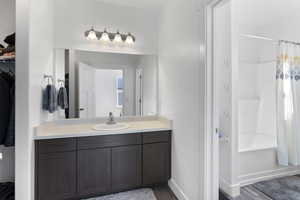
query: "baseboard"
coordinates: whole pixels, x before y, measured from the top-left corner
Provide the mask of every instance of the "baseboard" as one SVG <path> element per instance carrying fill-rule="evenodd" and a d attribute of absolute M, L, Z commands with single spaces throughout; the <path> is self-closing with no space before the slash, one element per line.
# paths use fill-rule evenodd
<path fill-rule="evenodd" d="M 172 178 L 168 183 L 168 184 L 170 188 L 178 199 L 179 200 L 189 200 L 189 199 L 184 193 L 180 187 L 178 185 Z"/>
<path fill-rule="evenodd" d="M 229 196 L 233 198 L 238 197 L 240 194 L 240 184 L 231 184 L 224 180 L 225 179 L 220 179 L 220 189 Z"/>
<path fill-rule="evenodd" d="M 300 168 L 296 168 L 292 169 L 280 169 L 267 171 L 263 172 L 255 173 L 244 175 L 239 177 L 241 187 L 244 186 L 253 184 L 259 182 L 282 177 L 291 176 L 295 175 L 300 174 Z"/>

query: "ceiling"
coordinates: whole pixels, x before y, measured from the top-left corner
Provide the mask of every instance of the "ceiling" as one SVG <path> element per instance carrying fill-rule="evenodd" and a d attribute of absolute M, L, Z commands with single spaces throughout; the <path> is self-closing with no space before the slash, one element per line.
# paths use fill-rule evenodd
<path fill-rule="evenodd" d="M 165 5 L 165 3 L 168 1 L 166 0 L 94 0 L 96 1 L 104 3 L 107 3 L 122 6 L 126 6 L 140 8 L 147 8 L 154 9 L 152 8 L 158 9 Z"/>
<path fill-rule="evenodd" d="M 274 31 L 276 27 L 281 28 L 288 25 L 293 21 L 297 22 L 300 17 L 300 0 L 240 0 L 239 8 L 240 6 L 238 17 L 239 15 L 240 29 L 248 32 L 251 31 L 256 32 L 261 29 L 265 29 L 269 28 Z"/>

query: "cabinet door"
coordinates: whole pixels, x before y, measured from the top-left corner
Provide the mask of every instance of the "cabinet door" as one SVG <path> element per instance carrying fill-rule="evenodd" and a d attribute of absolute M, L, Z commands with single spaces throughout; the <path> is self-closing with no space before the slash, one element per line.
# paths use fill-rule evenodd
<path fill-rule="evenodd" d="M 90 195 L 97 195 L 109 193 L 111 189 L 111 149 L 107 148 L 105 149 L 100 149 L 82 150 L 78 151 L 78 191 L 81 196 Z"/>
<path fill-rule="evenodd" d="M 144 144 L 143 149 L 143 184 L 144 186 L 156 184 L 163 183 L 167 182 L 170 177 L 170 144 L 168 143 L 155 143 L 153 144 Z"/>
<path fill-rule="evenodd" d="M 38 155 L 37 168 L 37 198 L 40 200 L 58 200 L 72 198 L 76 193 L 76 152 L 64 152 L 62 153 L 58 153 L 42 154 Z"/>
<path fill-rule="evenodd" d="M 122 147 L 112 148 L 112 182 L 113 192 L 117 192 L 136 188 L 140 186 L 141 186 L 141 155 L 142 157 L 141 149 L 141 145 L 136 145 L 138 146 L 128 146 Z"/>

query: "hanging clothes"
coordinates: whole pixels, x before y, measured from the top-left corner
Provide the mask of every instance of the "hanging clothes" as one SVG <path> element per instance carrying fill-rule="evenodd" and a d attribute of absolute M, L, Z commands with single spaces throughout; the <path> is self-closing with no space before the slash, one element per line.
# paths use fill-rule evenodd
<path fill-rule="evenodd" d="M 5 130 L 3 134 L 1 134 L 1 142 L 0 144 L 5 146 L 7 147 L 14 146 L 15 144 L 15 78 L 13 73 L 11 72 L 1 72 L 0 74 L 0 78 L 5 81 L 6 84 L 2 83 L 0 83 L 0 85 L 4 85 L 3 84 L 8 86 L 8 90 L 5 90 L 7 91 L 1 93 L 1 97 L 3 94 L 3 98 L 5 95 L 6 97 L 0 100 L 4 101 L 4 99 L 7 99 L 8 101 L 7 109 L 6 107 L 5 110 L 10 110 L 6 114 L 1 112 L 4 116 L 5 114 L 5 121 L 1 120 L 2 123 L 5 124 L 4 127 Z M 3 105 L 1 102 L 1 106 Z M 8 117 L 8 121 L 6 121 L 7 119 Z"/>
<path fill-rule="evenodd" d="M 15 145 L 15 85 L 13 82 L 13 86 L 10 90 L 10 113 L 9 124 L 8 124 L 6 136 L 4 142 L 4 146 L 9 147 L 10 147 Z"/>
<path fill-rule="evenodd" d="M 9 123 L 10 115 L 10 101 L 9 103 L 10 95 L 10 90 L 8 82 L 1 76 L 0 77 L 0 97 L 1 95 L 0 102 L 0 145 L 3 145 L 4 143 L 7 132 L 7 128 Z"/>

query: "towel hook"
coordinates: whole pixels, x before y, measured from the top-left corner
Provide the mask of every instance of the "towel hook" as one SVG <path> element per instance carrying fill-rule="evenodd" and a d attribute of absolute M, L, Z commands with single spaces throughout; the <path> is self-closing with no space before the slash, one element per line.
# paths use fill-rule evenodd
<path fill-rule="evenodd" d="M 62 88 L 64 85 L 64 83 L 65 81 L 61 79 L 58 79 L 58 85 L 59 83 Z"/>
<path fill-rule="evenodd" d="M 50 75 L 48 75 L 44 74 L 44 79 L 47 79 L 48 84 L 50 84 L 50 80 L 51 80 L 53 84 L 53 77 Z"/>

